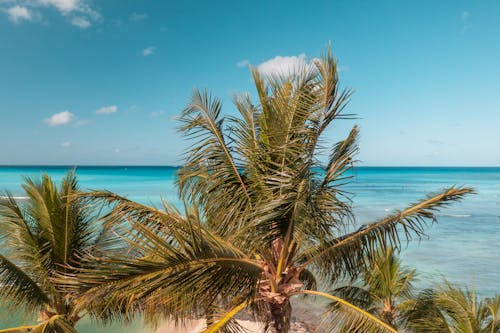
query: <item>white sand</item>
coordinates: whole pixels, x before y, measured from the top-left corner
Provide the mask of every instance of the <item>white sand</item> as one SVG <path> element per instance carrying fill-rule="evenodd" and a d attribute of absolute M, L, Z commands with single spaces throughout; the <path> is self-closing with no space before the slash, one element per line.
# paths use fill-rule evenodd
<path fill-rule="evenodd" d="M 154 333 L 199 333 L 203 331 L 206 327 L 204 320 L 194 320 L 187 323 L 183 326 L 177 326 L 171 323 L 165 323 L 158 328 Z M 245 330 L 246 328 L 246 333 L 264 333 L 264 325 L 260 323 L 254 321 L 246 320 L 238 320 L 238 322 Z M 295 321 L 291 323 L 290 333 L 311 333 L 307 328 L 302 322 Z M 142 333 L 150 333 L 145 331 Z"/>
<path fill-rule="evenodd" d="M 316 332 L 315 324 L 319 324 L 320 319 L 319 315 L 322 311 L 324 303 L 317 302 L 314 298 L 306 298 L 308 299 L 292 300 L 293 312 L 291 328 L 291 333 L 301 333 Z M 183 326 L 177 326 L 168 321 L 163 324 L 155 331 L 143 329 L 140 333 L 201 333 L 206 327 L 204 320 L 193 320 L 188 322 Z M 264 326 L 260 323 L 248 320 L 238 320 L 238 323 L 246 329 L 248 333 L 264 333 Z"/>
<path fill-rule="evenodd" d="M 182 326 L 177 326 L 172 323 L 167 322 L 161 325 L 154 333 L 198 333 L 202 332 L 205 328 L 205 320 L 194 320 L 189 322 Z M 238 320 L 238 323 L 247 330 L 248 333 L 263 333 L 264 331 L 263 326 L 257 322 L 246 320 Z"/>

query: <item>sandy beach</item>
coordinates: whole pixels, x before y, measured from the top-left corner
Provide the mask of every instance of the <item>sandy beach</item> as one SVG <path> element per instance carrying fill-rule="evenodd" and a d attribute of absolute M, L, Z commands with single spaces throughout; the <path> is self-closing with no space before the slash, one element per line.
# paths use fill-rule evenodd
<path fill-rule="evenodd" d="M 293 311 L 291 329 L 290 333 L 317 333 L 317 324 L 321 321 L 320 316 L 323 303 L 315 301 L 310 298 L 308 299 L 298 299 L 292 300 Z M 205 327 L 205 320 L 193 320 L 180 327 L 170 322 L 166 322 L 159 327 L 154 333 L 201 333 Z M 239 319 L 238 322 L 248 333 L 264 333 L 264 325 L 251 320 Z M 145 330 L 140 333 L 151 333 L 151 330 Z"/>
<path fill-rule="evenodd" d="M 188 323 L 183 326 L 177 326 L 170 323 L 166 323 L 160 326 L 154 333 L 198 333 L 202 332 L 205 327 L 205 320 L 196 320 Z M 254 321 L 246 320 L 238 320 L 238 323 L 245 329 L 247 333 L 264 333 L 264 326 L 261 324 Z M 290 333 L 315 333 L 308 329 L 306 324 L 302 323 L 303 322 L 294 321 L 291 326 L 291 329 Z M 150 333 L 148 332 L 142 332 L 145 333 Z"/>

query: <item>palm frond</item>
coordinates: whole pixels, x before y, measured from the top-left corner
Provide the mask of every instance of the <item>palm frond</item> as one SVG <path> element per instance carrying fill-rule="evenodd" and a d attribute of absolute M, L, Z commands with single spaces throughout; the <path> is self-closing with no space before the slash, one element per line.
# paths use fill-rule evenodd
<path fill-rule="evenodd" d="M 116 253 L 104 258 L 89 258 L 89 262 L 96 262 L 93 266 L 82 269 L 76 269 L 74 288 L 82 288 L 88 291 L 82 299 L 86 307 L 92 310 L 92 315 L 101 319 L 131 318 L 140 311 L 144 312 L 147 319 L 153 321 L 158 315 L 172 316 L 178 319 L 199 314 L 212 305 L 218 297 L 229 298 L 244 295 L 249 298 L 255 296 L 257 283 L 261 276 L 262 268 L 260 263 L 250 258 L 243 252 L 224 239 L 204 228 L 199 221 L 190 221 L 198 216 L 192 214 L 185 217 L 169 212 L 150 210 L 143 206 L 101 192 L 101 197 L 116 203 L 107 218 L 115 220 L 125 219 L 129 223 L 128 228 L 123 228 L 123 239 L 134 250 L 120 255 Z"/>
<path fill-rule="evenodd" d="M 485 328 L 483 328 L 485 332 L 496 332 L 500 331 L 500 295 L 496 295 L 495 297 L 484 299 L 484 305 L 480 311 L 479 315 L 481 320 L 486 322 Z"/>
<path fill-rule="evenodd" d="M 369 291 L 370 290 L 366 290 L 362 287 L 354 285 L 349 285 L 341 287 L 336 288 L 330 293 L 349 302 L 358 307 L 368 311 L 369 313 L 373 303 L 373 298 Z M 331 311 L 335 311 L 338 306 L 338 302 L 334 302 L 329 305 Z"/>
<path fill-rule="evenodd" d="M 226 312 L 220 311 L 214 314 L 213 318 L 215 322 L 209 326 L 204 330 L 200 333 L 240 333 L 245 332 L 242 327 L 237 324 L 234 318 L 237 314 L 252 303 L 251 300 L 247 300 L 237 305 L 230 310 Z"/>
<path fill-rule="evenodd" d="M 363 274 L 363 279 L 373 296 L 380 301 L 386 299 L 392 300 L 392 298 L 409 299 L 413 298 L 414 283 L 416 279 L 416 270 L 403 267 L 400 260 L 395 254 L 393 248 L 387 248 L 384 250 L 380 249 L 375 255 L 375 258 L 371 259 L 371 265 Z"/>
<path fill-rule="evenodd" d="M 123 260 L 107 263 L 108 269 L 93 270 L 88 272 L 80 272 L 79 276 L 80 282 L 95 287 L 90 289 L 81 300 L 85 307 L 90 309 L 95 317 L 106 320 L 121 318 L 130 319 L 140 311 L 147 320 L 153 321 L 159 316 L 170 316 L 178 320 L 199 315 L 205 311 L 218 297 L 229 298 L 243 296 L 247 298 L 253 298 L 256 292 L 255 287 L 261 272 L 255 265 L 246 260 L 234 258 L 212 258 L 193 260 L 182 260 L 178 258 L 180 262 L 176 265 L 142 259 L 133 261 L 129 259 L 126 265 L 121 264 Z M 107 264 L 100 263 L 100 267 Z"/>
<path fill-rule="evenodd" d="M 25 207 L 20 205 L 10 193 L 6 193 L 5 200 L 0 201 L 0 239 L 3 244 L 4 260 L 8 257 L 11 262 L 17 264 L 16 268 L 22 271 L 26 276 L 35 281 L 37 286 L 47 295 L 55 296 L 56 292 L 54 285 L 50 280 L 51 273 L 54 269 L 49 243 L 45 238 L 40 237 L 41 232 L 36 218 L 30 215 L 29 211 Z"/>
<path fill-rule="evenodd" d="M 430 333 L 436 332 L 437 333 L 451 333 L 453 332 L 448 325 L 446 317 L 440 310 L 435 301 L 436 293 L 433 289 L 426 289 L 418 294 L 414 300 L 406 303 L 404 308 L 401 309 L 401 321 L 403 326 L 415 332 Z"/>
<path fill-rule="evenodd" d="M 220 117 L 221 105 L 220 101 L 211 97 L 208 93 L 196 90 L 189 105 L 183 112 L 179 120 L 185 124 L 180 129 L 187 138 L 194 140 L 185 164 L 179 173 L 179 184 L 182 195 L 206 209 L 208 215 L 216 218 L 219 222 L 221 233 L 230 232 L 225 228 L 230 228 L 235 224 L 242 213 L 252 206 L 251 196 L 240 172 L 241 168 L 233 153 L 233 148 L 227 144 L 227 138 L 224 134 L 223 125 L 225 118 Z M 203 195 L 206 193 L 214 193 L 210 196 Z"/>
<path fill-rule="evenodd" d="M 325 276 L 329 276 L 334 279 L 346 273 L 354 275 L 358 272 L 358 268 L 364 266 L 366 257 L 373 257 L 380 247 L 384 248 L 389 247 L 396 249 L 400 247 L 402 239 L 410 240 L 414 238 L 420 238 L 424 236 L 424 227 L 426 223 L 436 221 L 435 213 L 438 209 L 462 198 L 466 195 L 474 191 L 469 188 L 459 188 L 451 187 L 436 195 L 432 195 L 423 200 L 412 205 L 406 209 L 395 213 L 377 222 L 363 226 L 356 231 L 341 237 L 336 238 L 305 250 L 298 259 L 304 262 L 301 267 L 305 268 L 312 264 Z"/>
<path fill-rule="evenodd" d="M 402 317 L 405 327 L 420 332 L 428 333 L 433 332 L 445 333 L 456 332 L 464 332 L 485 333 L 498 332 L 500 329 L 499 313 L 500 296 L 488 299 L 480 299 L 473 289 L 458 287 L 445 280 L 443 284 L 433 289 L 429 289 L 420 293 L 417 298 L 406 307 Z"/>
<path fill-rule="evenodd" d="M 309 294 L 324 297 L 336 303 L 331 309 L 334 311 L 328 311 L 323 322 L 322 321 L 321 326 L 325 331 L 332 332 L 336 332 L 340 329 L 342 329 L 346 332 L 371 333 L 397 333 L 397 330 L 372 314 L 339 297 L 318 291 L 302 290 L 296 294 Z"/>
<path fill-rule="evenodd" d="M 0 254 L 0 298 L 8 299 L 11 307 L 25 307 L 29 311 L 34 311 L 43 308 L 45 305 L 50 304 L 50 297 L 38 286 L 36 282 L 19 267 L 9 260 L 4 256 Z"/>
<path fill-rule="evenodd" d="M 45 261 L 42 257 L 40 250 L 40 243 L 38 237 L 39 231 L 35 220 L 16 200 L 8 191 L 4 196 L 5 199 L 0 201 L 1 226 L 0 231 L 0 239 L 3 243 L 5 251 L 15 260 L 22 262 L 26 262 L 28 266 L 37 267 L 40 263 Z"/>

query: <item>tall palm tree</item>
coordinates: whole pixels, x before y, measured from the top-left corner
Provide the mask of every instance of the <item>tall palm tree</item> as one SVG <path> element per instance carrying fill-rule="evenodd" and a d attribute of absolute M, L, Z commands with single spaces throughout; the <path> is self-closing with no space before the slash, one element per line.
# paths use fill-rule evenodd
<path fill-rule="evenodd" d="M 394 327 L 399 327 L 399 315 L 414 303 L 414 283 L 416 280 L 416 270 L 402 266 L 400 260 L 391 248 L 386 249 L 380 249 L 373 260 L 368 264 L 366 269 L 362 272 L 359 280 L 352 284 L 335 289 L 333 294 L 354 304 L 368 311 L 384 321 Z M 337 302 L 331 302 L 331 311 L 341 311 L 337 307 Z M 347 331 L 346 327 L 342 327 L 341 331 Z"/>
<path fill-rule="evenodd" d="M 487 298 L 483 299 L 479 298 L 475 291 L 467 288 L 463 289 L 445 281 L 443 285 L 439 286 L 434 290 L 430 289 L 422 292 L 405 314 L 406 323 L 406 327 L 413 332 L 432 333 L 500 333 L 500 294 L 493 298 Z"/>
<path fill-rule="evenodd" d="M 319 282 L 334 282 L 341 278 L 356 276 L 365 264 L 365 256 L 374 253 L 379 246 L 399 247 L 400 239 L 418 238 L 423 235 L 425 223 L 435 220 L 435 210 L 472 192 L 467 188 L 449 188 L 375 222 L 355 228 L 348 195 L 341 186 L 349 181 L 351 168 L 357 151 L 358 128 L 354 127 L 345 139 L 331 146 L 326 166 L 319 161 L 319 153 L 324 152 L 322 135 L 333 121 L 348 117 L 343 111 L 352 93 L 348 90 L 340 91 L 335 60 L 329 50 L 322 58 L 290 75 L 263 77 L 256 68 L 252 70 L 258 101 L 255 105 L 248 94 L 235 97 L 233 103 L 241 116 L 222 116 L 221 102 L 206 92 L 195 91 L 191 101 L 180 117 L 183 124 L 180 130 L 192 141 L 191 149 L 186 152 L 184 165 L 179 174 L 179 189 L 186 206 L 184 214 L 165 203 L 160 207 L 144 205 L 106 191 L 88 193 L 86 197 L 89 201 L 106 203 L 111 206 L 107 221 L 113 225 L 122 225 L 123 238 L 130 243 L 135 253 L 116 258 L 95 258 L 100 267 L 85 272 L 84 287 L 91 289 L 81 301 L 99 318 L 130 318 L 133 314 L 142 313 L 148 321 L 163 316 L 170 316 L 177 320 L 199 316 L 209 317 L 207 332 L 238 330 L 232 319 L 239 312 L 246 309 L 267 324 L 269 332 L 287 332 L 292 311 L 290 297 L 312 293 L 336 301 L 345 311 L 336 319 L 366 332 L 395 332 L 394 328 L 375 316 L 336 296 L 314 290 Z"/>
<path fill-rule="evenodd" d="M 95 214 L 76 200 L 70 199 L 79 191 L 76 176 L 72 170 L 62 179 L 59 189 L 48 175 L 44 174 L 40 182 L 26 177 L 23 186 L 27 199 L 18 201 L 8 192 L 0 202 L 0 241 L 2 248 L 0 255 L 0 300 L 17 313 L 23 308 L 29 314 L 38 314 L 40 324 L 4 330 L 0 332 L 76 332 L 74 326 L 85 313 L 76 310 L 74 293 L 66 291 L 64 286 L 54 281 L 59 275 L 68 273 L 68 265 L 81 268 L 84 263 L 82 257 L 87 254 L 96 254 L 112 239 L 107 237 L 107 230 L 96 223 Z"/>

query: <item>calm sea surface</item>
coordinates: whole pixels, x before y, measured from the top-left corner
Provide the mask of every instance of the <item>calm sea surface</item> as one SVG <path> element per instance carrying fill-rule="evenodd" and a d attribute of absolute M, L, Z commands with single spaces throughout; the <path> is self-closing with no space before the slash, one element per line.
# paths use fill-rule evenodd
<path fill-rule="evenodd" d="M 396 209 L 400 209 L 431 192 L 435 192 L 447 186 L 456 185 L 472 186 L 478 193 L 467 197 L 461 204 L 454 204 L 439 213 L 439 223 L 428 228 L 428 238 L 418 242 L 410 243 L 403 252 L 404 263 L 417 269 L 420 274 L 420 287 L 430 286 L 434 282 L 439 282 L 442 276 L 455 283 L 474 285 L 478 292 L 483 295 L 492 295 L 500 291 L 500 257 L 498 248 L 500 243 L 500 168 L 436 168 L 365 167 L 356 169 L 353 173 L 353 182 L 344 188 L 352 193 L 358 223 L 373 222 Z M 106 189 L 144 203 L 158 203 L 161 197 L 179 205 L 175 182 L 177 169 L 173 167 L 78 167 L 77 172 L 82 187 L 92 189 Z M 68 167 L 0 167 L 0 189 L 8 190 L 16 196 L 22 197 L 23 193 L 20 185 L 23 176 L 38 177 L 42 171 L 47 173 L 58 180 L 66 173 Z M 80 333 L 123 331 L 118 327 L 114 328 L 98 329 L 89 324 L 85 324 L 80 327 Z M 129 327 L 128 331 L 137 333 L 138 327 Z M 0 328 L 6 326 L 7 322 L 0 320 Z"/>

